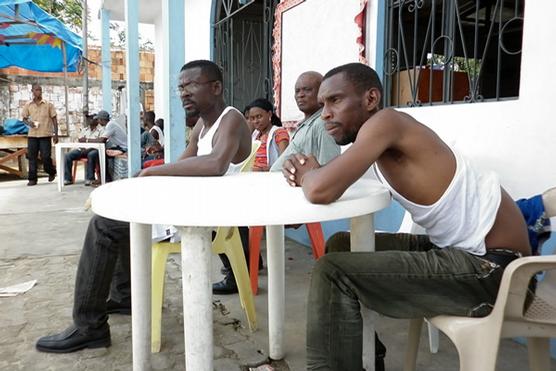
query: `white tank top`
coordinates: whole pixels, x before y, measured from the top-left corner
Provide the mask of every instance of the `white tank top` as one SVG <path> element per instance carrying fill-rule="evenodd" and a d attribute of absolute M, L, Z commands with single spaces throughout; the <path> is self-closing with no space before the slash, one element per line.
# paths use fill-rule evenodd
<path fill-rule="evenodd" d="M 482 255 L 486 254 L 485 237 L 493 226 L 501 200 L 501 189 L 498 177 L 494 172 L 480 172 L 473 168 L 470 162 L 452 150 L 456 159 L 456 172 L 450 184 L 438 201 L 431 205 L 421 205 L 408 200 L 398 193 L 386 180 L 375 162 L 374 169 L 379 180 L 388 187 L 394 199 L 398 201 L 411 215 L 414 222 L 424 228 L 432 243 L 439 247 L 456 247 L 476 255 Z"/>
<path fill-rule="evenodd" d="M 155 125 L 156 126 L 150 127 L 152 128 L 148 131 L 151 132 L 156 131 L 158 135 L 158 140 L 157 140 L 161 146 L 164 146 L 164 136 L 163 131 L 159 127 Z"/>
<path fill-rule="evenodd" d="M 213 144 L 213 138 L 219 126 L 224 115 L 231 110 L 234 110 L 241 114 L 236 108 L 229 106 L 223 110 L 221 114 L 210 128 L 209 130 L 205 132 L 203 136 L 200 136 L 203 134 L 203 130 L 200 132 L 197 145 L 197 156 L 207 155 L 212 152 Z M 241 163 L 235 164 L 230 163 L 229 167 L 226 174 L 236 173 L 240 171 L 241 166 L 243 163 L 242 161 Z"/>

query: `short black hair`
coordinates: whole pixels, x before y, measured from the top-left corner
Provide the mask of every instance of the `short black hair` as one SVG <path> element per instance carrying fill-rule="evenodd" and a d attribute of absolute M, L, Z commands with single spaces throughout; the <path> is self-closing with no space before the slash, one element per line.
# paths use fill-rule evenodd
<path fill-rule="evenodd" d="M 144 113 L 144 117 L 145 121 L 152 122 L 154 123 L 155 121 L 155 112 L 153 111 L 147 111 Z"/>
<path fill-rule="evenodd" d="M 164 130 L 164 119 L 160 118 L 155 121 L 155 125 L 159 127 L 160 129 Z"/>
<path fill-rule="evenodd" d="M 195 60 L 185 64 L 180 71 L 182 72 L 186 70 L 196 68 L 200 68 L 203 75 L 209 79 L 209 80 L 216 81 L 223 83 L 223 79 L 222 72 L 219 66 L 215 63 L 211 61 L 207 60 Z"/>
<path fill-rule="evenodd" d="M 246 106 L 244 110 L 244 114 L 252 108 L 256 107 L 264 110 L 271 113 L 271 123 L 272 125 L 281 127 L 282 123 L 280 119 L 276 114 L 274 108 L 272 104 L 268 99 L 264 98 L 257 98 L 248 105 Z"/>
<path fill-rule="evenodd" d="M 346 79 L 354 85 L 359 92 L 363 92 L 372 88 L 376 88 L 380 91 L 381 97 L 381 101 L 379 105 L 382 109 L 383 95 L 383 88 L 379 77 L 376 71 L 367 65 L 360 63 L 349 63 L 334 68 L 326 73 L 323 79 L 323 81 L 337 74 L 344 73 Z"/>

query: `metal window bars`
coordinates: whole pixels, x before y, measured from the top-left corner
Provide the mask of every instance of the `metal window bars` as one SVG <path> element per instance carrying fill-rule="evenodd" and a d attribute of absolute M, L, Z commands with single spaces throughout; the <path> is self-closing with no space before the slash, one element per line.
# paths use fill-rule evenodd
<path fill-rule="evenodd" d="M 272 73 L 271 54 L 273 18 L 273 11 L 279 0 L 220 0 L 218 3 L 216 21 L 214 25 L 215 49 L 215 61 L 223 69 L 224 77 L 224 96 L 227 103 L 241 109 L 253 100 L 260 97 L 264 97 L 272 101 Z"/>
<path fill-rule="evenodd" d="M 384 65 L 384 100 L 386 106 L 408 107 L 437 104 L 470 103 L 496 100 L 515 99 L 519 93 L 524 0 L 387 0 Z"/>

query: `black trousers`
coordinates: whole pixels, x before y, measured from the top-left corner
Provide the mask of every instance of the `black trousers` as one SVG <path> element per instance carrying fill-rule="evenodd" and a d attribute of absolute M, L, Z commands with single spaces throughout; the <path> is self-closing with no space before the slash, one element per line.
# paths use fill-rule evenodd
<path fill-rule="evenodd" d="M 73 319 L 76 326 L 85 333 L 101 329 L 107 326 L 106 302 L 109 297 L 120 303 L 131 303 L 130 266 L 130 259 L 129 254 L 130 246 L 129 223 L 114 220 L 94 215 L 90 221 L 85 238 L 77 271 L 74 296 Z"/>
<path fill-rule="evenodd" d="M 74 296 L 73 319 L 76 326 L 83 332 L 88 333 L 101 330 L 107 327 L 106 300 L 110 298 L 124 304 L 131 302 L 130 257 L 130 240 L 129 223 L 114 220 L 94 215 L 89 222 L 77 271 Z M 241 227 L 240 233 L 244 249 L 248 254 L 248 227 Z M 224 256 L 223 262 L 225 266 L 229 267 L 229 260 Z"/>
<path fill-rule="evenodd" d="M 43 164 L 44 171 L 50 175 L 56 175 L 56 170 L 52 163 L 51 154 L 51 137 L 28 137 L 28 144 L 27 155 L 29 163 L 28 179 L 37 181 L 37 167 L 38 155 L 40 151 Z"/>
<path fill-rule="evenodd" d="M 244 254 L 246 258 L 247 266 L 249 268 L 249 227 L 238 227 L 238 229 L 243 248 Z M 227 275 L 233 276 L 233 274 L 229 260 L 225 254 L 218 254 L 221 260 L 223 265 L 227 271 Z M 214 235 L 213 238 L 214 240 Z"/>

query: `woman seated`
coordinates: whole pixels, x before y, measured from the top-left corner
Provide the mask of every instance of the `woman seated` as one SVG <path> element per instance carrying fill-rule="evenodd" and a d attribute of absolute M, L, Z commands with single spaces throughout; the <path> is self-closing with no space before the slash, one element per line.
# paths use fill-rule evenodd
<path fill-rule="evenodd" d="M 275 113 L 272 104 L 267 100 L 263 98 L 259 98 L 248 105 L 248 120 L 250 124 L 254 126 L 253 139 L 262 142 L 256 154 L 252 171 L 268 171 L 276 159 L 279 157 L 289 144 L 289 135 L 286 129 L 282 128 L 282 123 Z"/>

